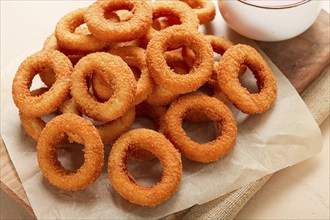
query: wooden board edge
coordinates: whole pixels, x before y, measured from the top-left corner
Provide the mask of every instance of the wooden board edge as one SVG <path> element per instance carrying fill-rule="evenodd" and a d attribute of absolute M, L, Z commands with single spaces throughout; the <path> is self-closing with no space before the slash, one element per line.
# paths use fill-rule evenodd
<path fill-rule="evenodd" d="M 12 199 L 20 206 L 24 208 L 34 219 L 37 219 L 35 215 L 31 206 L 23 200 L 14 192 L 4 183 L 0 180 L 0 188 Z"/>

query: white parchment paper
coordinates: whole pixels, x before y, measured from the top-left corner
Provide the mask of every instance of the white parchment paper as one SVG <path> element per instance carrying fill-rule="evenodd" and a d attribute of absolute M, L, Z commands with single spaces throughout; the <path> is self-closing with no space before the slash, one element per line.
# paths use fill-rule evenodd
<path fill-rule="evenodd" d="M 266 175 L 295 164 L 312 156 L 319 152 L 322 146 L 320 130 L 300 97 L 288 81 L 269 59 L 265 57 L 276 77 L 278 85 L 278 96 L 272 108 L 263 114 L 254 116 L 248 116 L 233 109 L 238 125 L 238 135 L 235 147 L 231 153 L 219 161 L 207 164 L 196 163 L 183 158 L 183 175 L 180 187 L 176 194 L 167 201 L 155 208 L 143 207 L 129 203 L 116 193 L 109 182 L 105 168 L 99 179 L 85 190 L 75 191 L 66 191 L 55 188 L 44 179 L 39 169 L 36 154 L 36 142 L 29 138 L 20 124 L 17 109 L 12 101 L 11 90 L 12 80 L 19 64 L 30 54 L 26 54 L 20 57 L 7 67 L 6 72 L 1 74 L 1 134 L 14 165 L 18 173 L 26 193 L 37 218 L 42 219 L 122 219 L 159 218 L 178 211 L 185 209 L 194 205 L 204 203 L 227 193 Z M 131 169 L 135 177 L 145 182 L 154 181 L 154 176 L 159 176 L 161 168 L 155 159 L 142 164 L 134 164 Z M 236 42 L 253 43 L 227 30 L 221 18 L 218 14 L 214 22 L 203 30 L 219 36 L 225 36 Z M 204 127 L 193 126 L 189 130 L 190 135 L 195 135 L 197 139 L 203 139 L 210 134 Z M 65 157 L 69 167 L 79 162 L 80 158 L 71 153 L 71 157 Z M 70 150 L 64 150 L 59 154 L 64 155 Z M 108 156 L 109 147 L 106 147 L 106 160 Z M 77 152 L 82 149 L 71 150 Z"/>

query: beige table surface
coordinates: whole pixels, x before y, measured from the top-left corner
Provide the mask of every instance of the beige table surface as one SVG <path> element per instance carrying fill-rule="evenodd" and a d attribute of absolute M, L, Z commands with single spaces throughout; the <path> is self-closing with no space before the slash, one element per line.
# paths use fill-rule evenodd
<path fill-rule="evenodd" d="M 329 116 L 326 121 L 321 125 L 324 147 L 321 153 L 315 157 L 279 172 L 273 175 L 269 182 L 255 195 L 237 215 L 236 219 L 329 219 L 329 132 Z M 0 205 L 1 209 L 1 214 L 0 219 L 25 219 L 31 216 L 25 210 L 29 210 L 29 206 L 24 210 L 21 206 L 29 205 L 21 185 L 17 184 L 17 181 L 11 181 L 12 179 L 17 180 L 17 174 L 5 175 L 7 169 L 11 169 L 7 154 L 4 158 L 6 151 L 1 145 L 1 201 Z M 20 37 L 13 34 L 16 28 L 24 28 L 19 32 L 32 31 L 30 26 L 23 27 L 12 23 L 5 18 L 6 10 L 23 1 L 1 1 L 1 71 L 4 72 L 4 68 L 14 59 L 19 55 L 5 43 L 11 38 L 17 39 L 17 47 L 23 47 L 25 51 L 30 51 L 40 47 L 38 44 L 34 45 L 23 43 L 26 42 L 33 42 L 32 39 L 36 42 L 42 42 L 44 39 L 38 39 L 38 35 L 29 35 L 29 39 Z M 33 14 L 28 14 L 29 11 L 27 6 L 26 12 L 30 20 L 38 20 L 42 15 L 37 16 Z M 321 0 L 323 4 L 323 8 L 329 12 L 329 0 Z M 12 193 L 17 194 L 15 202 L 7 193 Z M 56 19 L 53 24 L 48 25 L 51 27 L 55 26 Z M 299 185 L 291 183 L 299 181 Z M 6 32 L 2 31 L 5 28 Z M 6 166 L 2 165 L 9 164 Z"/>

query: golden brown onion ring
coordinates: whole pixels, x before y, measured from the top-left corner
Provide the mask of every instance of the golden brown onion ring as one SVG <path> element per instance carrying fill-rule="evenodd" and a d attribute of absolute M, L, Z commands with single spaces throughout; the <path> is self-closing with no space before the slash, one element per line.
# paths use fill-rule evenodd
<path fill-rule="evenodd" d="M 27 58 L 19 67 L 14 79 L 12 87 L 12 92 L 14 101 L 19 110 L 26 116 L 39 117 L 52 113 L 69 97 L 71 82 L 71 77 L 73 69 L 71 62 L 65 55 L 55 50 L 44 50 L 36 53 Z M 56 80 L 50 89 L 42 95 L 34 97 L 31 95 L 29 90 L 31 86 L 34 76 L 46 68 L 50 68 L 54 71 Z"/>
<path fill-rule="evenodd" d="M 101 40 L 111 42 L 121 42 L 130 41 L 142 37 L 146 32 L 151 24 L 152 20 L 152 8 L 150 3 L 146 1 L 122 0 L 104 0 L 102 1 L 98 1 L 89 6 L 85 15 L 84 16 L 87 25 L 90 31 L 93 35 Z M 104 16 L 105 11 L 113 11 L 125 9 L 133 11 L 133 17 L 126 21 L 117 23 L 109 22 Z"/>
<path fill-rule="evenodd" d="M 156 85 L 153 91 L 148 97 L 146 101 L 148 104 L 157 106 L 162 105 L 168 105 L 180 96 L 180 94 L 177 94 L 165 89 L 158 85 Z M 167 65 L 177 74 L 185 74 L 189 73 L 190 68 L 189 67 L 182 56 L 181 48 L 180 50 L 170 51 L 165 53 L 165 57 Z"/>
<path fill-rule="evenodd" d="M 214 2 L 213 4 L 212 1 L 208 0 L 179 0 L 182 1 L 189 5 L 193 10 L 196 15 L 197 15 L 200 22 L 200 24 L 204 24 L 208 23 L 214 19 L 216 14 Z"/>
<path fill-rule="evenodd" d="M 183 26 L 178 25 L 167 28 L 159 32 L 149 43 L 146 51 L 148 68 L 150 73 L 157 85 L 159 85 L 165 89 L 170 91 L 173 93 L 178 93 L 182 94 L 194 91 L 204 84 L 212 74 L 213 66 L 214 64 L 212 46 L 208 43 L 203 34 L 191 30 Z M 175 74 L 166 63 L 166 60 L 163 55 L 170 46 L 176 48 L 183 46 L 188 47 L 193 50 L 196 56 L 196 60 L 189 73 L 184 75 Z"/>
<path fill-rule="evenodd" d="M 108 161 L 108 175 L 114 189 L 123 197 L 133 203 L 144 206 L 155 206 L 160 204 L 166 200 L 177 191 L 181 180 L 182 172 L 182 164 L 180 154 L 166 138 L 161 134 L 155 131 L 147 129 L 135 129 L 124 134 L 113 144 Z M 128 173 L 127 166 L 127 155 L 133 148 L 137 148 L 147 150 L 153 153 L 160 161 L 163 167 L 163 174 L 160 182 L 153 186 L 147 187 L 141 185 Z"/>
<path fill-rule="evenodd" d="M 205 95 L 197 94 L 193 94 L 189 95 L 185 95 L 173 102 L 166 113 L 161 127 L 164 134 L 184 156 L 191 160 L 206 163 L 220 159 L 231 151 L 234 145 L 237 134 L 237 127 L 235 119 L 229 108 L 223 103 L 217 99 Z M 205 144 L 198 143 L 190 139 L 182 127 L 182 122 L 189 111 L 203 112 L 211 121 L 215 121 L 220 129 L 217 138 L 214 140 Z"/>
<path fill-rule="evenodd" d="M 247 45 L 239 44 L 228 49 L 221 58 L 217 69 L 216 70 L 218 74 L 218 80 L 220 87 L 232 103 L 241 111 L 247 114 L 259 114 L 269 109 L 272 104 L 275 100 L 277 93 L 277 89 L 276 80 L 271 70 L 266 62 L 258 52 L 252 47 Z M 252 94 L 244 87 L 241 84 L 239 80 L 239 75 L 243 64 L 250 68 L 257 80 L 257 85 L 259 89 L 259 93 Z"/>
<path fill-rule="evenodd" d="M 80 34 L 75 32 L 76 28 L 85 23 L 84 18 L 84 14 L 86 14 L 87 8 L 82 8 L 71 12 L 64 16 L 58 23 L 56 27 L 55 33 L 59 46 L 66 49 L 80 51 L 95 51 L 100 50 L 105 47 L 107 43 L 98 39 L 91 34 Z"/>
<path fill-rule="evenodd" d="M 94 127 L 92 123 L 74 114 L 67 113 L 56 117 L 46 124 L 46 126 L 42 131 L 39 138 L 37 146 L 37 155 L 40 168 L 45 178 L 53 185 L 61 189 L 72 190 L 84 189 L 85 188 L 92 183 L 96 181 L 100 174 L 104 163 L 104 147 L 96 128 Z M 57 157 L 57 151 L 58 145 L 62 143 L 63 138 L 69 133 L 72 133 L 82 138 L 84 146 L 84 163 L 77 171 L 71 172 L 63 167 Z"/>
<path fill-rule="evenodd" d="M 112 121 L 124 115 L 128 110 L 130 108 L 135 96 L 136 90 L 136 84 L 133 73 L 126 63 L 119 57 L 103 52 L 98 52 L 86 56 L 79 61 L 76 65 L 72 76 L 73 80 L 71 91 L 73 97 L 83 114 L 95 120 L 102 122 L 107 122 Z M 102 74 L 109 83 L 114 91 L 114 93 L 109 100 L 104 103 L 98 102 L 89 92 L 87 84 L 87 78 L 90 78 L 94 73 L 98 74 Z"/>
<path fill-rule="evenodd" d="M 129 65 L 137 79 L 137 89 L 134 101 L 132 105 L 136 105 L 140 103 L 147 98 L 152 91 L 154 87 L 154 82 L 150 75 L 146 64 L 145 53 L 144 49 L 138 47 L 132 46 L 126 46 L 124 47 L 116 47 L 110 50 L 109 53 L 115 55 L 119 56 Z M 96 74 L 92 77 L 92 82 L 94 94 L 99 100 L 103 101 L 107 101 L 111 97 L 113 93 L 112 89 L 107 89 L 112 87 L 102 77 L 102 75 Z M 140 71 L 135 73 L 134 66 Z"/>
<path fill-rule="evenodd" d="M 178 1 L 157 1 L 152 4 L 153 16 L 153 20 L 159 19 L 161 17 L 165 17 L 170 19 L 171 20 L 168 21 L 173 21 L 173 20 L 181 25 L 184 25 L 195 30 L 198 30 L 199 25 L 199 21 L 197 17 L 192 10 L 188 5 L 182 2 Z M 153 37 L 154 36 L 159 32 L 151 26 L 150 27 L 145 35 L 141 38 L 142 44 L 146 46 Z M 167 22 L 168 26 L 174 22 Z M 171 19 L 171 18 L 173 17 L 177 19 Z"/>

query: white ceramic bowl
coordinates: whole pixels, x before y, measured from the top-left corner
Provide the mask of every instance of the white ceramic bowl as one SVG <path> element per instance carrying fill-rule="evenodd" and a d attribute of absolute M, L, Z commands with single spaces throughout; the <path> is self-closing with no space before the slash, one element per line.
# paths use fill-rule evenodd
<path fill-rule="evenodd" d="M 302 33 L 312 25 L 316 19 L 321 9 L 321 1 L 317 0 L 240 0 L 218 0 L 219 9 L 224 19 L 230 28 L 242 35 L 255 40 L 266 41 L 279 41 L 288 39 L 296 36 Z"/>

